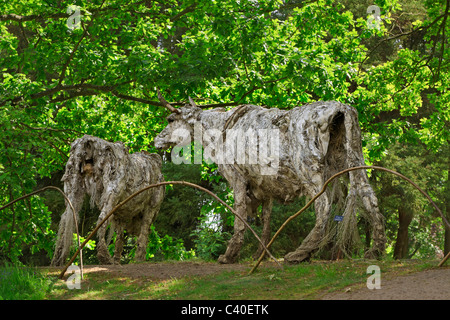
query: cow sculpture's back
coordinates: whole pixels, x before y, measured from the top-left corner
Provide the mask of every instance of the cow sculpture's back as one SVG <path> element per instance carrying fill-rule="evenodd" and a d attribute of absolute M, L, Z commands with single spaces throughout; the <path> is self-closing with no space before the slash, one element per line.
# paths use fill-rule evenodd
<path fill-rule="evenodd" d="M 172 111 L 167 127 L 155 138 L 155 147 L 164 148 L 190 142 L 190 139 L 180 139 L 180 130 L 198 141 L 200 129 L 204 148 L 214 150 L 220 174 L 224 176 L 234 191 L 235 209 L 243 218 L 252 213 L 262 204 L 263 233 L 261 238 L 266 244 L 270 238 L 270 217 L 273 200 L 288 202 L 300 196 L 312 197 L 320 191 L 325 181 L 335 173 L 346 168 L 364 165 L 357 111 L 349 106 L 335 101 L 314 103 L 289 110 L 269 109 L 252 105 L 240 106 L 227 111 L 222 108 L 203 110 L 197 106 L 193 102 L 177 109 L 170 106 L 160 95 L 160 101 Z M 355 240 L 356 217 L 357 209 L 369 221 L 372 231 L 373 245 L 366 255 L 371 257 L 381 254 L 385 247 L 385 238 L 383 218 L 378 209 L 377 199 L 369 183 L 365 171 L 358 170 L 347 173 L 348 184 L 338 182 L 316 200 L 315 206 L 316 216 L 316 224 L 299 248 L 285 256 L 285 262 L 297 263 L 310 258 L 311 254 L 328 241 L 326 231 L 332 208 L 332 203 L 341 203 L 344 220 L 334 243 L 345 251 Z M 218 260 L 222 263 L 236 262 L 244 237 L 245 226 L 239 219 L 235 219 L 234 233 L 225 253 Z M 238 152 L 244 152 L 245 156 L 238 161 L 229 157 L 237 154 L 223 149 L 232 148 L 240 141 L 240 147 L 234 149 Z M 269 136 L 272 141 L 272 152 L 268 152 L 262 144 L 267 142 Z M 222 133 L 212 138 L 212 132 Z"/>
<path fill-rule="evenodd" d="M 72 202 L 77 216 L 86 195 L 90 196 L 91 205 L 96 205 L 101 212 L 97 222 L 99 222 L 119 203 L 135 192 L 149 185 L 164 181 L 161 172 L 162 161 L 159 155 L 142 152 L 130 154 L 121 142 L 111 143 L 96 137 L 86 135 L 72 143 L 70 155 L 63 178 L 64 184 L 64 191 Z M 136 260 L 143 260 L 145 256 L 150 226 L 155 219 L 164 197 L 164 187 L 156 187 L 148 190 L 140 194 L 121 207 L 110 219 L 111 227 L 117 233 L 114 256 L 114 262 L 119 264 L 123 246 L 123 239 L 124 228 L 129 234 L 137 236 Z M 73 215 L 68 205 L 61 219 L 52 265 L 62 265 L 68 255 L 74 230 Z M 97 255 L 101 264 L 108 264 L 113 262 L 107 248 L 105 237 L 107 222 L 98 229 Z"/>

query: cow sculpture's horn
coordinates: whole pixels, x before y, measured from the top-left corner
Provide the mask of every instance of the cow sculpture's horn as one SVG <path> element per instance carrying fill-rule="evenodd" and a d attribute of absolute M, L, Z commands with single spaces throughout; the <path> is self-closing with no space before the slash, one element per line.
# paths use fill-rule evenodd
<path fill-rule="evenodd" d="M 188 99 L 189 97 L 189 101 L 191 105 L 197 107 L 197 106 L 193 99 L 189 96 Z"/>
<path fill-rule="evenodd" d="M 179 113 L 180 111 L 172 106 L 171 104 L 164 99 L 159 89 L 160 88 L 156 88 L 157 92 L 158 99 L 159 99 L 162 105 L 173 113 Z"/>

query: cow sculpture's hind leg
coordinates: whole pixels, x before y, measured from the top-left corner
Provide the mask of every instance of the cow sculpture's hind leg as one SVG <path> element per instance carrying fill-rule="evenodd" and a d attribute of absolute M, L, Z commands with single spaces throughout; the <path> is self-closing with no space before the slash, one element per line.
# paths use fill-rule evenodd
<path fill-rule="evenodd" d="M 384 225 L 384 216 L 379 212 L 377 198 L 373 190 L 368 181 L 367 174 L 363 171 L 354 171 L 350 173 L 350 181 L 361 200 L 372 230 L 373 243 L 370 249 L 365 253 L 365 257 L 371 259 L 380 257 L 383 253 L 385 248 L 386 239 Z"/>
<path fill-rule="evenodd" d="M 315 202 L 316 221 L 315 225 L 312 230 L 304 240 L 298 249 L 294 251 L 287 254 L 284 258 L 284 262 L 291 264 L 296 264 L 300 263 L 304 261 L 308 261 L 313 253 L 319 248 L 319 245 L 324 236 L 325 232 L 325 228 L 329 215 L 330 205 L 330 201 L 326 193 L 323 193 Z M 319 188 L 314 188 L 316 189 L 315 193 L 319 193 Z"/>

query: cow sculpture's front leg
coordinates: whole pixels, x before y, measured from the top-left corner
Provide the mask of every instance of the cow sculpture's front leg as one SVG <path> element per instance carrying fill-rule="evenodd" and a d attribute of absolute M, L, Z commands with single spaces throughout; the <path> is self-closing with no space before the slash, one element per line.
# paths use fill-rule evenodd
<path fill-rule="evenodd" d="M 244 241 L 244 235 L 246 227 L 239 217 L 235 217 L 234 222 L 234 233 L 228 244 L 228 246 L 224 255 L 222 255 L 218 258 L 218 262 L 223 264 L 234 263 L 237 259 L 242 246 Z M 234 208 L 236 213 L 240 215 L 244 220 L 247 219 L 247 213 L 246 192 L 247 188 L 245 183 L 241 181 L 237 181 L 233 189 L 234 191 L 234 201 L 235 199 Z"/>
<path fill-rule="evenodd" d="M 271 238 L 271 230 L 270 225 L 271 215 L 273 203 L 273 199 L 269 197 L 269 199 L 263 201 L 262 206 L 262 218 L 263 228 L 261 238 L 262 244 L 267 245 Z M 256 253 L 255 256 L 256 259 L 260 256 L 264 250 L 264 249 L 261 244 L 260 244 Z"/>

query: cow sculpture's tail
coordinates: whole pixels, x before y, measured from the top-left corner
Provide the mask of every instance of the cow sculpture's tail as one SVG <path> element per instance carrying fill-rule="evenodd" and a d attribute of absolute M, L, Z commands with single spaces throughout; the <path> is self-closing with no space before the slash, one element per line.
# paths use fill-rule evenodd
<path fill-rule="evenodd" d="M 351 255 L 350 251 L 362 245 L 357 225 L 358 221 L 357 213 L 370 225 L 373 242 L 370 249 L 366 252 L 366 258 L 374 258 L 379 256 L 384 252 L 386 240 L 384 226 L 384 219 L 379 210 L 377 198 L 370 184 L 365 170 L 356 170 L 348 173 L 348 187 L 336 179 L 334 185 L 336 189 L 341 189 L 337 197 L 342 199 L 343 189 L 348 189 L 345 201 L 341 207 L 343 212 L 336 212 L 337 215 L 342 215 L 342 221 L 337 222 L 331 216 L 328 222 L 325 235 L 320 247 L 334 243 L 332 252 L 337 253 L 339 251 L 347 255 Z M 330 148 L 337 148 L 341 150 L 330 150 L 334 157 L 345 154 L 345 167 L 336 168 L 336 171 L 364 165 L 364 159 L 362 151 L 361 134 L 360 127 L 358 121 L 357 111 L 353 108 L 348 106 L 345 115 L 342 119 L 339 112 L 333 119 L 334 133 L 331 129 Z M 342 163 L 340 160 L 334 163 Z"/>
<path fill-rule="evenodd" d="M 353 107 L 337 102 L 317 102 L 301 107 L 295 117 L 294 130 L 291 139 L 298 145 L 298 155 L 294 159 L 300 177 L 309 182 L 306 186 L 308 196 L 313 197 L 322 189 L 325 182 L 335 174 L 345 169 L 364 165 L 361 136 L 357 111 Z M 320 249 L 327 251 L 348 253 L 361 243 L 357 225 L 357 213 L 371 224 L 373 241 L 372 248 L 366 254 L 371 257 L 381 254 L 384 250 L 385 238 L 383 218 L 378 209 L 377 198 L 369 183 L 366 172 L 362 170 L 348 172 L 343 181 L 335 180 L 332 186 L 315 201 L 316 224 L 298 248 L 284 257 L 285 262 L 295 264 L 309 259 L 313 253 Z M 334 222 L 334 214 L 342 216 L 342 221 L 338 223 Z"/>

